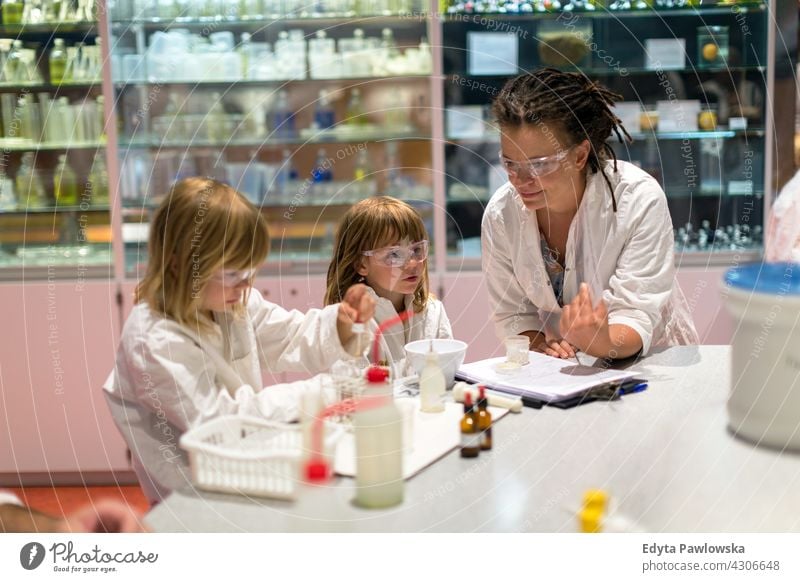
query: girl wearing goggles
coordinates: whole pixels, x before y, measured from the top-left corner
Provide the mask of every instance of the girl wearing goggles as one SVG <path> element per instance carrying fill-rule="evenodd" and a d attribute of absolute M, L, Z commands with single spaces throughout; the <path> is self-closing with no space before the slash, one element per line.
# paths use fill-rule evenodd
<path fill-rule="evenodd" d="M 621 97 L 588 79 L 584 74 L 544 69 L 509 80 L 493 104 L 493 113 L 501 130 L 500 161 L 510 180 L 494 194 L 485 211 L 482 226 L 483 265 L 498 335 L 502 338 L 522 333 L 531 339 L 531 348 L 561 358 L 573 357 L 578 349 L 596 357 L 622 358 L 649 351 L 651 346 L 697 343 L 698 339 L 684 296 L 674 281 L 674 246 L 671 218 L 665 194 L 655 179 L 631 164 L 618 161 L 609 141 L 613 133 L 622 141 L 631 140 L 612 108 Z"/>
<path fill-rule="evenodd" d="M 185 430 L 223 414 L 253 415 L 285 421 L 295 420 L 305 390 L 320 390 L 322 378 L 263 389 L 262 371 L 318 373 L 327 370 L 336 362 L 349 357 L 343 346 L 354 337 L 352 323 L 371 319 L 374 313 L 374 301 L 364 285 L 354 285 L 342 290 L 341 302 L 321 310 L 289 311 L 265 300 L 252 286 L 256 266 L 265 261 L 270 243 L 266 223 L 260 211 L 233 188 L 209 178 L 190 178 L 176 183 L 156 212 L 151 228 L 148 269 L 136 292 L 136 303 L 124 327 L 115 367 L 105 386 L 113 417 L 134 455 L 134 467 L 147 496 L 153 501 L 187 482 L 186 460 L 175 445 Z"/>
<path fill-rule="evenodd" d="M 386 361 L 394 363 L 397 374 L 405 374 L 405 344 L 419 339 L 452 338 L 452 331 L 442 303 L 430 294 L 427 264 L 429 245 L 426 229 L 418 212 L 406 203 L 388 196 L 381 196 L 366 199 L 351 207 L 342 219 L 336 236 L 334 255 L 328 271 L 325 303 L 329 305 L 341 301 L 341 292 L 359 281 L 367 284 L 370 294 L 376 299 L 375 320 L 373 327 L 403 311 L 413 310 L 415 314 L 403 328 L 397 326 L 387 331 L 382 340 L 382 353 Z"/>

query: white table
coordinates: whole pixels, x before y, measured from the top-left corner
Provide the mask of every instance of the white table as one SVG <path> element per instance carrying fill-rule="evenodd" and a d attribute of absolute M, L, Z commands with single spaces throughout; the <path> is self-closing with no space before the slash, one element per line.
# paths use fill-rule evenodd
<path fill-rule="evenodd" d="M 672 348 L 634 364 L 650 382 L 649 390 L 612 402 L 595 402 L 565 411 L 548 407 L 505 416 L 494 428 L 494 450 L 473 460 L 462 459 L 456 450 L 407 482 L 404 504 L 388 510 L 365 510 L 352 505 L 354 480 L 342 478 L 323 488 L 304 487 L 295 503 L 184 490 L 175 493 L 148 514 L 147 522 L 155 531 L 362 532 L 371 531 L 502 532 L 576 531 L 576 522 L 566 508 L 579 506 L 584 490 L 597 487 L 609 491 L 623 516 L 636 521 L 643 531 L 698 531 L 702 532 L 753 531 L 800 531 L 800 456 L 758 448 L 733 437 L 726 428 L 726 403 L 730 374 L 730 349 L 727 345 Z"/>

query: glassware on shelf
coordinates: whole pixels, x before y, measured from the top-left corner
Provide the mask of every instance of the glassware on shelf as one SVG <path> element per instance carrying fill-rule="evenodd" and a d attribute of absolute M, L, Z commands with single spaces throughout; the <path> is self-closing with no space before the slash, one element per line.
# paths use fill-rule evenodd
<path fill-rule="evenodd" d="M 271 129 L 273 138 L 278 139 L 289 139 L 294 138 L 296 134 L 295 121 L 295 114 L 292 110 L 289 104 L 288 92 L 285 90 L 279 90 L 277 97 L 276 102 L 271 112 L 271 124 L 268 124 Z"/>
<path fill-rule="evenodd" d="M 331 181 L 333 177 L 332 170 L 327 162 L 326 151 L 323 147 L 318 150 L 314 168 L 312 171 L 312 177 L 315 182 L 322 182 Z"/>
<path fill-rule="evenodd" d="M 238 47 L 237 51 L 240 57 L 241 69 L 241 75 L 243 79 L 251 79 L 251 74 L 250 67 L 254 61 L 253 50 L 250 33 L 244 32 L 241 36 L 241 41 Z"/>
<path fill-rule="evenodd" d="M 213 93 L 211 97 L 212 104 L 206 119 L 206 132 L 208 141 L 213 142 L 220 142 L 226 140 L 226 115 L 222 100 L 220 93 Z"/>
<path fill-rule="evenodd" d="M 91 204 L 96 205 L 108 205 L 110 200 L 109 195 L 109 179 L 104 151 L 97 151 L 94 156 L 91 169 L 88 178 L 91 187 L 86 190 L 91 191 Z"/>
<path fill-rule="evenodd" d="M 350 97 L 347 106 L 345 116 L 345 121 L 346 125 L 359 126 L 367 125 L 368 121 L 362 102 L 360 89 L 356 88 L 352 88 L 350 93 Z"/>
<path fill-rule="evenodd" d="M 64 43 L 64 39 L 60 38 L 56 38 L 52 49 L 49 54 L 49 71 L 51 84 L 60 84 L 64 81 L 67 68 L 67 54 Z"/>
<path fill-rule="evenodd" d="M 387 131 L 392 132 L 399 132 L 408 131 L 410 127 L 409 110 L 403 102 L 403 94 L 399 91 L 392 91 L 387 98 L 386 109 L 384 116 L 384 125 Z"/>
<path fill-rule="evenodd" d="M 67 158 L 66 154 L 61 154 L 58 159 L 58 163 L 54 172 L 53 180 L 55 201 L 57 206 L 76 206 L 79 202 L 79 192 L 80 188 L 77 177 L 74 171 L 67 162 Z"/>
<path fill-rule="evenodd" d="M 40 208 L 46 206 L 47 197 L 40 171 L 35 165 L 35 158 L 33 152 L 25 152 L 22 156 L 21 163 L 16 176 L 16 189 L 18 200 L 18 205 L 20 209 L 31 209 Z"/>
<path fill-rule="evenodd" d="M 4 25 L 18 25 L 23 23 L 24 2 L 20 1 L 4 1 L 2 3 L 1 13 L 2 11 L 2 20 Z"/>
<path fill-rule="evenodd" d="M 697 68 L 705 68 L 722 67 L 726 66 L 728 60 L 729 46 L 729 26 L 706 25 L 697 28 L 697 45 L 698 49 L 697 64 Z"/>
<path fill-rule="evenodd" d="M 323 130 L 331 128 L 335 125 L 335 112 L 330 102 L 330 97 L 329 92 L 325 89 L 320 89 L 317 103 L 315 104 L 314 121 L 317 130 Z"/>
<path fill-rule="evenodd" d="M 309 39 L 308 43 L 309 73 L 310 78 L 315 79 L 324 79 L 337 78 L 342 76 L 342 66 L 341 57 L 336 51 L 334 39 L 328 38 L 325 30 L 318 30 L 315 34 L 315 38 Z"/>
<path fill-rule="evenodd" d="M 0 211 L 5 210 L 15 210 L 17 207 L 17 203 L 15 195 L 13 181 L 9 179 L 5 172 L 0 169 Z"/>
<path fill-rule="evenodd" d="M 13 41 L 12 47 L 5 61 L 5 66 L 3 72 L 3 81 L 7 83 L 19 83 L 27 80 L 27 65 L 25 62 L 22 51 L 23 49 L 23 44 L 21 40 L 17 39 Z"/>

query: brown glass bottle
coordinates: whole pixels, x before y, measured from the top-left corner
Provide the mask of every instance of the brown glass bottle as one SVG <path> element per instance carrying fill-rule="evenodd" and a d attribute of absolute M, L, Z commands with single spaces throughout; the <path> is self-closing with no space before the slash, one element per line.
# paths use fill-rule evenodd
<path fill-rule="evenodd" d="M 480 451 L 479 440 L 480 436 L 477 427 L 477 420 L 472 401 L 471 394 L 465 393 L 464 414 L 460 422 L 461 440 L 461 456 L 468 458 L 477 457 Z"/>
<path fill-rule="evenodd" d="M 491 414 L 488 410 L 488 401 L 485 394 L 485 390 L 484 386 L 479 386 L 478 410 L 476 414 L 477 422 L 477 428 L 480 436 L 479 443 L 481 450 L 491 450 L 492 446 L 492 418 Z"/>

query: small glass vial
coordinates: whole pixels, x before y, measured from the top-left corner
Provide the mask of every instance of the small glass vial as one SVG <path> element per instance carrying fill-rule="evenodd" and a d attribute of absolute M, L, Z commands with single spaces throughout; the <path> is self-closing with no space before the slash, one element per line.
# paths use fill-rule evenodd
<path fill-rule="evenodd" d="M 478 456 L 480 451 L 479 434 L 471 393 L 465 393 L 464 408 L 464 414 L 460 422 L 461 442 L 461 456 L 467 458 L 473 458 Z"/>

